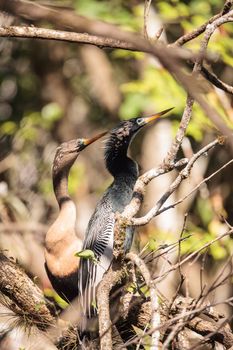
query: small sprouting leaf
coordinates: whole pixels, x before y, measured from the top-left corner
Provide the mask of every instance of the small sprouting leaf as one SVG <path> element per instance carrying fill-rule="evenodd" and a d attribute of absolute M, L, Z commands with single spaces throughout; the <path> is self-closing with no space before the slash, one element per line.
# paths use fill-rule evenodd
<path fill-rule="evenodd" d="M 75 254 L 76 257 L 79 257 L 84 259 L 88 259 L 96 263 L 98 262 L 93 251 L 89 249 L 81 251 L 80 251 L 76 253 Z"/>
<path fill-rule="evenodd" d="M 55 300 L 55 301 L 59 306 L 60 307 L 63 309 L 65 309 L 68 305 L 69 307 L 69 304 L 57 294 L 54 290 L 49 288 L 45 288 L 44 291 L 45 298 L 46 297 L 51 298 Z"/>
<path fill-rule="evenodd" d="M 76 253 L 75 252 L 75 256 L 80 257 L 86 259 L 95 258 L 94 252 L 91 250 L 87 249 L 87 250 L 80 251 Z"/>

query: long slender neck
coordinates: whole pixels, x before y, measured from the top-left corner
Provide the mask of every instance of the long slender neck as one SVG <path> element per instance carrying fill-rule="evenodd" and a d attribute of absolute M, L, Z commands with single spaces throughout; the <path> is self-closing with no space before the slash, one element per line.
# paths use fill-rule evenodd
<path fill-rule="evenodd" d="M 54 223 L 51 226 L 46 235 L 45 242 L 45 247 L 47 256 L 46 260 L 47 264 L 51 270 L 50 262 L 47 260 L 51 258 L 57 257 L 61 260 L 63 256 L 65 256 L 67 251 L 68 251 L 72 248 L 72 244 L 76 242 L 77 239 L 75 231 L 76 213 L 76 207 L 74 203 L 69 196 L 68 191 L 68 176 L 70 168 L 71 167 L 67 167 L 59 170 L 53 168 L 53 185 L 56 198 L 60 208 L 58 216 Z M 52 265 L 56 266 L 55 261 Z M 48 256 L 50 253 L 50 258 Z"/>
<path fill-rule="evenodd" d="M 68 189 L 68 178 L 69 170 L 70 169 L 66 168 L 53 173 L 53 185 L 55 196 L 60 208 L 61 208 L 63 203 L 69 200 L 71 200 L 69 196 Z"/>
<path fill-rule="evenodd" d="M 109 172 L 116 178 L 123 175 L 127 177 L 127 175 L 133 178 L 137 178 L 138 174 L 138 166 L 136 162 L 127 156 L 128 147 L 130 142 L 129 137 L 128 139 L 122 138 L 120 141 L 115 135 L 111 135 L 111 136 L 106 146 L 105 157 L 106 166 Z"/>

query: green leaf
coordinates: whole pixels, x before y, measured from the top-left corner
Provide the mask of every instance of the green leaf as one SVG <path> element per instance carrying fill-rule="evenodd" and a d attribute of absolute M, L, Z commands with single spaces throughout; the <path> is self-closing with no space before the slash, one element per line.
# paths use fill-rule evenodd
<path fill-rule="evenodd" d="M 79 257 L 84 259 L 88 259 L 96 263 L 98 263 L 98 261 L 95 257 L 95 255 L 93 251 L 89 249 L 81 251 L 80 251 L 76 253 L 75 254 L 76 257 Z"/>
<path fill-rule="evenodd" d="M 53 289 L 47 288 L 45 289 L 44 290 L 44 295 L 49 298 L 53 298 L 58 305 L 63 309 L 65 309 L 69 304 L 56 293 Z"/>
<path fill-rule="evenodd" d="M 141 344 L 145 350 L 147 350 L 151 349 L 151 336 L 150 336 L 145 332 L 151 327 L 149 326 L 151 325 L 147 324 L 144 329 L 142 329 L 133 325 L 133 328 L 136 334 L 140 337 L 141 337 Z"/>

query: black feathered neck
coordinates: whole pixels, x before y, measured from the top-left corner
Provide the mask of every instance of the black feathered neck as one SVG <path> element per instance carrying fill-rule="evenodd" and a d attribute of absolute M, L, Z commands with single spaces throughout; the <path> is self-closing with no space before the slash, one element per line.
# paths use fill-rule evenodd
<path fill-rule="evenodd" d="M 115 177 L 124 174 L 128 174 L 134 177 L 138 177 L 138 166 L 136 162 L 127 156 L 128 147 L 134 136 L 139 129 L 138 125 L 135 123 L 135 119 L 132 120 L 124 121 L 120 123 L 117 127 L 112 130 L 108 139 L 106 143 L 105 150 L 105 158 L 106 166 L 109 172 Z"/>

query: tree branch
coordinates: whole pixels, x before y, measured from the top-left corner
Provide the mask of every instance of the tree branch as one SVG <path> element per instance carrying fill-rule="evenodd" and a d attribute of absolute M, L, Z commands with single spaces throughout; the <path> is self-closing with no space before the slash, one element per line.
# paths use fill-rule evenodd
<path fill-rule="evenodd" d="M 30 326 L 36 325 L 38 329 L 42 330 L 46 330 L 48 326 L 55 323 L 55 319 L 48 308 L 42 292 L 31 280 L 19 266 L 18 266 L 11 260 L 1 253 L 0 254 L 0 291 L 10 299 L 10 300 L 14 302 L 7 305 L 17 316 L 17 312 L 20 319 L 24 319 L 26 325 Z"/>
<path fill-rule="evenodd" d="M 157 215 L 159 215 L 165 211 L 175 207 L 176 206 L 181 203 L 191 195 L 197 190 L 201 187 L 200 186 L 208 181 L 213 177 L 224 169 L 228 166 L 233 163 L 233 159 L 230 160 L 230 161 L 226 163 L 221 167 L 209 176 L 205 178 L 198 184 L 187 194 L 183 197 L 172 204 L 165 207 L 163 207 L 158 211 Z"/>
<path fill-rule="evenodd" d="M 185 167 L 179 174 L 172 184 L 169 187 L 169 188 L 162 196 L 153 208 L 144 216 L 140 218 L 133 218 L 129 220 L 128 221 L 129 225 L 138 226 L 144 225 L 148 223 L 151 219 L 157 215 L 158 215 L 158 212 L 161 207 L 175 190 L 176 190 L 184 179 L 187 179 L 190 174 L 192 168 L 194 164 L 201 156 L 220 143 L 219 139 L 216 139 L 204 147 L 199 151 L 195 154 L 193 156 Z"/>
<path fill-rule="evenodd" d="M 93 35 L 86 33 L 79 33 L 68 31 L 64 31 L 52 29 L 24 26 L 11 26 L 7 27 L 0 27 L 0 37 L 5 37 L 28 38 L 35 38 L 42 39 L 63 41 L 94 45 L 101 48 L 120 49 L 128 50 L 133 51 L 139 51 L 138 47 L 127 42 L 115 39 Z"/>
<path fill-rule="evenodd" d="M 229 12 L 232 6 L 233 2 L 232 0 L 226 0 L 222 12 L 216 15 L 211 18 L 206 22 L 202 25 L 191 32 L 186 34 L 175 41 L 173 44 L 174 45 L 182 46 L 183 45 L 189 41 L 193 40 L 194 39 L 200 35 L 205 32 L 207 26 L 215 21 L 224 15 Z"/>
<path fill-rule="evenodd" d="M 176 72 L 183 85 L 187 88 L 188 94 L 185 109 L 175 138 L 170 149 L 167 154 L 163 162 L 163 164 L 157 171 L 153 170 L 155 174 L 150 177 L 147 173 L 139 178 L 136 183 L 134 189 L 133 197 L 129 205 L 125 209 L 122 214 L 123 217 L 128 218 L 131 225 L 134 222 L 138 222 L 138 226 L 142 224 L 143 220 L 139 223 L 138 219 L 130 219 L 137 214 L 143 200 L 146 185 L 154 178 L 171 170 L 173 167 L 177 153 L 183 140 L 188 125 L 190 121 L 194 99 L 195 98 L 210 118 L 223 134 L 228 136 L 230 145 L 233 151 L 232 131 L 222 123 L 220 115 L 205 101 L 198 91 L 198 89 L 194 82 L 190 83 L 188 77 L 183 74 L 176 66 L 171 67 L 168 61 L 170 72 Z M 197 74 L 201 72 L 202 63 L 207 47 L 210 38 L 216 28 L 227 21 L 229 21 L 233 12 L 232 10 L 230 13 L 226 13 L 224 17 L 219 16 L 212 21 L 214 23 L 208 24 L 208 28 L 201 43 L 198 59 L 197 57 L 193 70 L 193 78 L 195 78 Z M 153 209 L 149 212 L 151 216 L 149 220 L 153 217 L 153 213 L 157 212 L 161 206 L 161 203 L 164 203 L 173 191 L 169 195 L 168 191 L 161 199 Z M 177 186 L 179 186 L 179 182 L 183 181 L 179 178 L 177 181 Z M 148 221 L 144 223 L 150 222 Z"/>
<path fill-rule="evenodd" d="M 222 81 L 213 73 L 212 73 L 203 66 L 201 68 L 201 72 L 202 74 L 207 80 L 218 88 L 228 93 L 233 94 L 233 87 L 227 84 Z"/>
<path fill-rule="evenodd" d="M 155 278 L 154 279 L 155 282 L 158 283 L 162 280 L 163 280 L 165 276 L 167 276 L 170 272 L 175 270 L 179 267 L 183 265 L 190 260 L 196 256 L 205 249 L 209 247 L 214 243 L 220 240 L 225 237 L 230 235 L 233 233 L 233 229 L 230 229 L 230 230 L 220 235 L 214 239 L 209 242 L 208 242 L 198 249 L 187 256 L 182 260 L 171 267 L 161 275 Z"/>
<path fill-rule="evenodd" d="M 128 50 L 133 50 L 151 53 L 155 55 L 165 67 L 177 76 L 182 84 L 184 84 L 184 76 L 178 76 L 182 74 L 175 69 L 175 62 L 169 65 L 168 58 L 174 61 L 174 58 L 193 59 L 194 54 L 187 51 L 179 51 L 173 47 L 178 45 L 170 45 L 175 50 L 171 50 L 161 43 L 157 42 L 152 45 L 149 41 L 144 39 L 140 36 L 129 32 L 125 32 L 113 25 L 99 21 L 94 21 L 78 15 L 69 10 L 64 10 L 61 12 L 55 9 L 40 5 L 24 0 L 11 0 L 9 3 L 4 0 L 0 0 L 0 9 L 20 17 L 33 20 L 47 20 L 56 25 L 71 30 L 81 31 L 105 37 L 107 32 L 109 37 L 104 40 L 95 36 L 88 36 L 88 34 L 73 33 L 67 36 L 65 32 L 61 32 L 55 33 L 55 39 L 72 41 L 87 43 L 103 47 L 120 48 Z M 215 16 L 203 26 L 201 33 L 206 29 L 207 25 L 220 18 L 223 14 L 228 16 L 228 20 L 232 21 L 231 14 L 226 13 L 230 9 L 228 0 L 225 7 L 227 11 L 223 11 L 222 13 Z M 16 35 L 26 37 L 27 31 L 23 33 L 20 27 L 10 27 L 15 29 L 12 31 L 7 28 L 2 29 L 3 35 L 13 35 L 14 30 Z M 29 29 L 27 29 L 31 38 L 34 31 L 36 37 L 46 38 L 45 28 Z M 206 107 L 199 101 L 200 105 L 204 108 L 207 114 L 209 114 Z M 48 37 L 52 39 L 51 32 Z M 192 95 L 189 87 L 188 91 Z M 185 89 L 188 86 L 184 85 Z"/>
<path fill-rule="evenodd" d="M 125 269 L 122 267 L 114 270 L 111 266 L 105 275 L 103 279 L 100 283 L 97 290 L 97 298 L 98 312 L 99 326 L 100 346 L 100 350 L 104 350 L 107 349 L 112 350 L 113 343 L 112 342 L 112 324 L 110 316 L 109 297 L 111 289 L 117 284 L 125 277 L 126 273 Z"/>
<path fill-rule="evenodd" d="M 157 350 L 159 347 L 160 331 L 159 333 L 160 319 L 159 303 L 154 284 L 151 280 L 151 276 L 149 271 L 146 265 L 142 259 L 136 254 L 132 252 L 131 252 L 126 255 L 126 259 L 128 259 L 132 261 L 138 268 L 145 281 L 145 282 L 149 289 L 150 295 L 151 307 L 151 311 L 150 328 L 155 329 L 155 330 L 152 334 L 152 340 L 150 348 L 152 350 Z"/>

